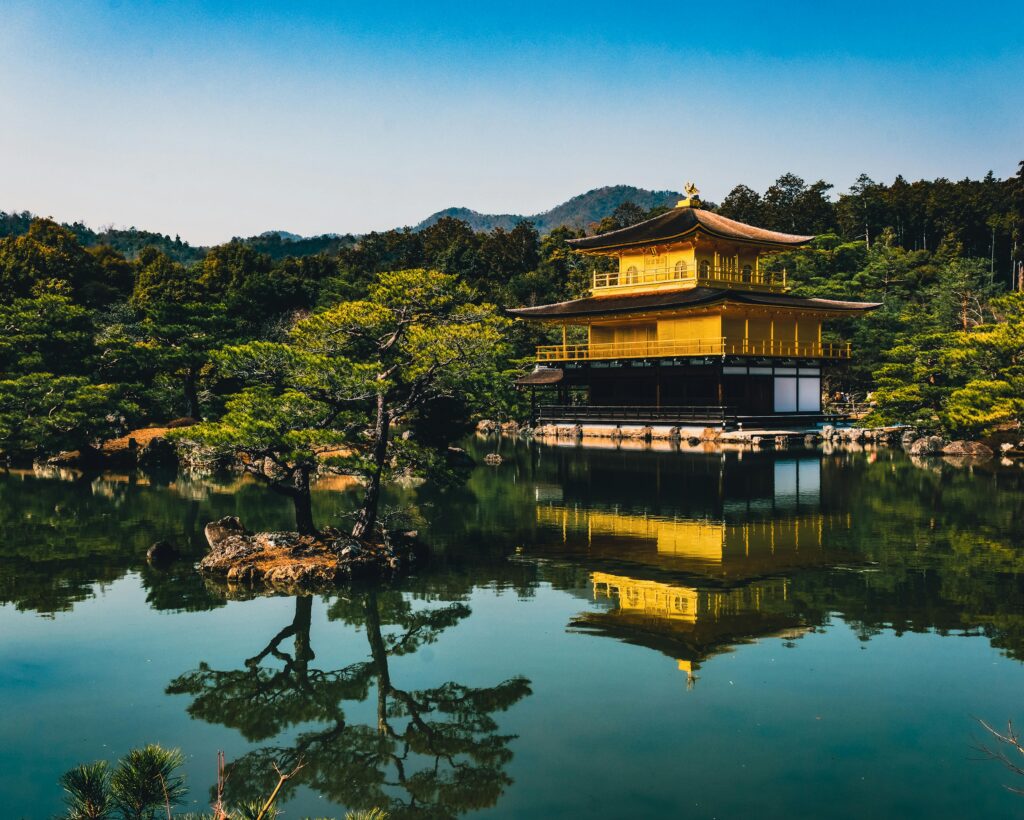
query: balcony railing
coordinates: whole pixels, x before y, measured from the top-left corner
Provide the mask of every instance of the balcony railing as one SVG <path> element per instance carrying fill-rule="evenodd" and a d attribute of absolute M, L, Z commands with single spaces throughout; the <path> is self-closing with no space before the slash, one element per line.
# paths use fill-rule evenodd
<path fill-rule="evenodd" d="M 738 270 L 733 268 L 709 267 L 695 270 L 691 268 L 662 267 L 658 268 L 631 268 L 624 271 L 600 272 L 594 274 L 592 282 L 594 291 L 650 285 L 671 284 L 677 286 L 716 286 L 737 287 L 753 290 L 781 291 L 787 287 L 787 272 L 771 273 L 755 270 Z"/>
<path fill-rule="evenodd" d="M 572 344 L 541 346 L 537 348 L 536 358 L 538 362 L 580 361 L 634 358 L 643 358 L 733 355 L 767 357 L 787 357 L 833 359 L 851 359 L 851 346 L 849 342 L 825 342 L 811 341 L 732 339 L 721 338 L 678 340 L 656 340 L 587 344 Z"/>

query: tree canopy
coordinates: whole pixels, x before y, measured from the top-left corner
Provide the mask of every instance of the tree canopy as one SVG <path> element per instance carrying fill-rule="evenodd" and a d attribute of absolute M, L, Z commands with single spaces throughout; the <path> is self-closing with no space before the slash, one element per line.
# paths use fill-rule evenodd
<path fill-rule="evenodd" d="M 234 456 L 242 453 L 246 468 L 274 489 L 293 498 L 299 532 L 314 533 L 308 484 L 321 464 L 364 479 L 367 491 L 352 534 L 363 538 L 375 530 L 382 481 L 396 475 L 431 475 L 439 479 L 449 471 L 448 445 L 468 430 L 465 424 L 481 388 L 496 370 L 505 323 L 488 304 L 477 304 L 473 291 L 453 276 L 434 271 L 408 270 L 379 274 L 364 300 L 345 302 L 296 321 L 282 342 L 260 341 L 226 347 L 215 356 L 220 372 L 246 386 L 228 399 L 225 412 L 220 418 L 179 432 L 178 437 Z M 446 409 L 442 415 L 432 411 L 441 404 Z"/>

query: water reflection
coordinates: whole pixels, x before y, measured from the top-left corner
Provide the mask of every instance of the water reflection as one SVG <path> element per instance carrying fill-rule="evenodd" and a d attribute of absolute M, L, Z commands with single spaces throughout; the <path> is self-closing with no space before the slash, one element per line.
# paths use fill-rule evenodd
<path fill-rule="evenodd" d="M 694 698 L 723 693 L 710 685 L 727 652 L 750 658 L 749 643 L 770 638 L 805 647 L 803 636 L 845 623 L 866 643 L 880 632 L 978 636 L 1012 658 L 1024 658 L 1024 485 L 1021 472 L 991 465 L 968 472 L 938 462 L 922 470 L 899 452 L 660 452 L 547 447 L 505 440 L 499 467 L 478 466 L 465 487 L 443 490 L 429 486 L 391 488 L 388 504 L 418 508 L 430 523 L 423 535 L 437 550 L 429 567 L 392 588 L 292 600 L 288 617 L 257 630 L 246 619 L 224 648 L 197 649 L 189 639 L 174 642 L 172 664 L 159 679 L 159 698 L 169 679 L 175 715 L 188 715 L 243 741 L 228 784 L 233 800 L 264 792 L 278 765 L 306 761 L 300 777 L 287 786 L 297 805 L 311 805 L 303 786 L 339 805 L 388 807 L 394 816 L 452 817 L 497 805 L 510 785 L 512 742 L 501 713 L 529 694 L 525 671 L 563 716 L 574 710 L 559 662 L 583 663 L 595 644 L 603 661 L 638 646 L 665 668 L 663 680 L 676 691 L 697 680 Z M 13 473 L 0 475 L 0 602 L 43 614 L 67 612 L 126 574 L 139 581 L 149 608 L 177 613 L 210 611 L 208 623 L 231 620 L 223 591 L 194 573 L 206 520 L 236 514 L 253 529 L 286 526 L 292 511 L 262 487 L 233 478 Z M 491 668 L 480 680 L 472 663 L 451 665 L 436 683 L 406 663 L 444 635 L 477 635 L 529 611 L 533 619 L 507 669 L 502 647 L 483 646 Z M 351 504 L 345 483 L 321 487 L 314 499 L 320 520 L 337 519 Z M 616 696 L 597 679 L 582 684 L 583 702 L 610 714 L 609 733 L 615 729 Z M 146 564 L 145 550 L 162 538 L 178 545 L 186 559 L 163 570 Z M 520 784 L 544 766 L 518 750 L 544 748 L 527 723 L 516 755 Z M 468 610 L 470 595 L 489 602 L 508 590 L 518 609 Z M 851 668 L 849 654 L 816 659 L 837 676 Z M 793 677 L 794 704 L 821 685 Z M 45 775 L 45 789 L 77 758 L 56 762 Z M 476 440 L 468 445 L 478 461 L 498 444 Z M 900 675 L 881 671 L 880 703 Z M 126 681 L 137 671 L 120 658 L 111 659 Z M 236 641 L 247 645 L 248 660 L 229 659 Z M 599 765 L 599 756 L 583 748 L 579 759 Z M 943 714 L 967 714 L 961 698 Z M 521 600 L 535 596 L 541 606 L 521 607 Z M 241 605 L 265 613 L 262 600 Z M 729 708 L 747 708 L 737 693 Z"/>
<path fill-rule="evenodd" d="M 278 527 L 289 521 L 287 507 L 250 479 L 235 476 L 205 477 L 145 473 L 86 475 L 71 470 L 39 469 L 35 470 L 6 470 L 0 477 L 0 602 L 48 615 L 67 610 L 130 572 L 138 572 L 147 590 L 149 603 L 156 609 L 195 611 L 222 606 L 224 596 L 209 590 L 192 565 L 207 550 L 202 530 L 208 521 L 226 515 L 238 515 L 255 528 Z M 146 550 L 157 540 L 171 541 L 185 560 L 169 567 L 154 568 L 145 561 Z M 321 490 L 314 501 L 325 516 L 345 507 L 345 495 Z"/>
<path fill-rule="evenodd" d="M 1015 657 L 1024 657 L 1024 553 L 1017 546 L 1022 533 L 1020 476 L 997 472 L 972 475 L 941 468 L 922 472 L 898 452 L 884 451 L 866 456 L 841 452 L 660 454 L 650 451 L 630 455 L 628 467 L 622 453 L 551 448 L 559 483 L 543 479 L 534 484 L 536 535 L 521 551 L 527 560 L 566 562 L 587 569 L 593 603 L 570 622 L 570 629 L 650 647 L 675 658 L 689 679 L 708 658 L 759 637 L 793 637 L 828 624 L 837 612 L 866 640 L 882 629 L 983 635 Z"/>
<path fill-rule="evenodd" d="M 594 600 L 613 603 L 612 609 L 583 611 L 570 625 L 572 629 L 619 639 L 635 645 L 646 646 L 675 658 L 679 669 L 685 673 L 688 687 L 692 687 L 701 663 L 715 654 L 756 637 L 780 637 L 790 639 L 801 636 L 807 628 L 788 606 L 788 578 L 758 580 L 746 586 L 723 590 L 676 585 L 595 571 L 591 576 Z"/>
<path fill-rule="evenodd" d="M 511 735 L 501 734 L 495 717 L 531 693 L 528 680 L 517 676 L 491 687 L 475 687 L 452 681 L 428 689 L 401 688 L 392 670 L 392 659 L 413 654 L 470 615 L 470 608 L 461 602 L 429 607 L 417 606 L 400 592 L 370 589 L 337 598 L 330 604 L 329 619 L 366 633 L 370 657 L 331 671 L 310 666 L 316 657 L 310 639 L 312 597 L 296 597 L 294 619 L 238 670 L 215 670 L 205 663 L 172 681 L 167 693 L 191 695 L 190 716 L 234 728 L 248 740 L 264 743 L 228 765 L 227 796 L 230 802 L 252 801 L 267 793 L 276 781 L 275 766 L 285 772 L 303 764 L 297 776 L 286 784 L 282 797 L 286 801 L 300 785 L 310 786 L 331 801 L 352 808 L 383 808 L 393 817 L 454 818 L 470 810 L 492 807 L 512 781 L 504 770 L 511 759 Z M 346 714 L 345 702 L 366 702 L 375 693 L 375 723 L 361 723 Z M 293 736 L 286 731 L 301 724 L 305 730 Z M 291 651 L 281 645 L 291 640 Z"/>

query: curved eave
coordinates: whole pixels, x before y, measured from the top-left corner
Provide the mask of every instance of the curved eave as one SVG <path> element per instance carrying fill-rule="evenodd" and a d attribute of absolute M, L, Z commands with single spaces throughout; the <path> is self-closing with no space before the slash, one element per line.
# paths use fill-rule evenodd
<path fill-rule="evenodd" d="M 585 254 L 602 254 L 633 249 L 641 249 L 653 246 L 681 241 L 694 234 L 699 232 L 721 240 L 753 246 L 786 249 L 802 247 L 816 237 L 811 236 L 798 241 L 786 242 L 745 238 L 714 231 L 703 226 L 698 226 L 679 234 L 649 240 L 629 242 L 618 244 L 583 247 L 577 247 L 573 242 L 579 242 L 584 240 L 567 240 L 567 244 L 575 251 Z"/>
<path fill-rule="evenodd" d="M 557 368 L 552 368 L 538 367 L 537 369 L 515 380 L 515 384 L 526 386 L 540 386 L 556 384 L 560 382 L 564 376 L 564 370 Z"/>
<path fill-rule="evenodd" d="M 835 316 L 855 315 L 877 309 L 882 303 L 859 302 L 799 297 L 777 294 L 768 294 L 705 288 L 697 288 L 663 294 L 642 294 L 618 297 L 614 296 L 592 297 L 564 302 L 507 310 L 508 314 L 519 319 L 538 321 L 553 321 L 579 319 L 702 308 L 731 303 L 744 306 L 815 312 Z"/>
<path fill-rule="evenodd" d="M 793 235 L 759 228 L 700 209 L 686 209 L 674 210 L 637 224 L 596 236 L 567 240 L 569 246 L 582 253 L 608 253 L 680 241 L 698 232 L 702 232 L 718 239 L 750 245 L 783 249 L 803 246 L 812 240 L 814 236 Z M 731 226 L 735 226 L 735 231 L 727 230 Z M 690 223 L 684 226 L 680 222 Z"/>

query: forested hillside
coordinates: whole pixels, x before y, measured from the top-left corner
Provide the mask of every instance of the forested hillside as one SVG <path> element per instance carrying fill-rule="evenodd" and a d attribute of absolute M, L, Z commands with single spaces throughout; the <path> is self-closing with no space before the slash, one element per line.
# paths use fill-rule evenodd
<path fill-rule="evenodd" d="M 146 247 L 159 250 L 175 261 L 187 264 L 197 262 L 205 256 L 208 248 L 191 245 L 180 238 L 134 228 L 121 229 L 109 228 L 96 231 L 79 222 L 61 225 L 75 236 L 83 247 L 109 247 L 130 259 L 135 259 Z M 327 234 L 315 237 L 303 237 L 283 231 L 268 231 L 256 236 L 235 240 L 277 260 L 289 256 L 299 257 L 323 253 L 335 253 L 341 248 L 354 244 L 355 238 L 350 235 Z M 28 212 L 16 212 L 8 213 L 0 211 L 0 238 L 21 236 L 27 232 L 36 216 Z"/>
<path fill-rule="evenodd" d="M 280 339 L 296 319 L 343 301 L 364 298 L 377 273 L 412 268 L 439 269 L 474 289 L 479 300 L 505 307 L 562 300 L 585 294 L 593 271 L 607 262 L 577 255 L 565 243 L 582 232 L 563 226 L 544 233 L 528 222 L 482 232 L 448 216 L 419 231 L 406 228 L 352 237 L 293 240 L 276 233 L 200 250 L 164 236 L 137 231 L 92 231 L 18 213 L 0 218 L 0 425 L 0 450 L 7 459 L 26 459 L 63 449 L 79 449 L 133 425 L 185 416 L 215 418 L 239 385 L 213 367 L 213 353 L 228 343 Z M 881 184 L 862 178 L 833 202 L 827 182 L 808 184 L 788 173 L 762 193 L 738 185 L 718 206 L 722 214 L 771 228 L 820 235 L 809 247 L 776 257 L 771 264 L 788 268 L 796 293 L 884 302 L 884 308 L 832 331 L 854 341 L 855 363 L 834 377 L 836 387 L 877 400 L 876 418 L 958 433 L 976 433 L 1019 420 L 1024 410 L 1024 301 L 1012 288 L 1014 265 L 1021 265 L 1024 230 L 1024 164 L 1013 178 Z M 511 377 L 528 366 L 532 347 L 557 331 L 514 322 L 506 338 L 504 376 L 479 398 L 502 411 L 517 412 Z M 626 201 L 590 224 L 587 231 L 606 231 L 647 218 L 651 209 Z"/>
<path fill-rule="evenodd" d="M 545 212 L 528 216 L 509 214 L 483 214 L 464 207 L 449 208 L 435 213 L 416 226 L 417 231 L 425 228 L 446 217 L 454 218 L 464 221 L 477 231 L 488 231 L 497 228 L 508 230 L 525 221 L 529 221 L 543 234 L 559 227 L 583 229 L 607 216 L 624 203 L 631 203 L 647 211 L 663 206 L 672 206 L 683 195 L 669 191 L 655 191 L 624 185 L 599 187 L 577 196 Z"/>

